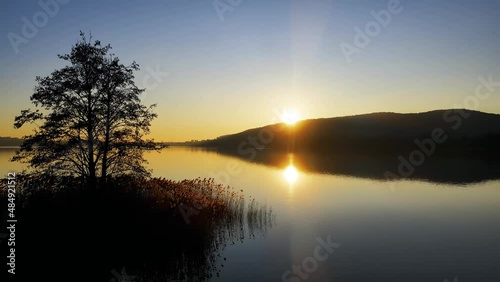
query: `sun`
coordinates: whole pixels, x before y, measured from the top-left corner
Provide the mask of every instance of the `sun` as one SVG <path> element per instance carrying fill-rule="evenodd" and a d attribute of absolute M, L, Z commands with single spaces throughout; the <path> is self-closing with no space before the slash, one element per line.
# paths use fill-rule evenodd
<path fill-rule="evenodd" d="M 293 125 L 300 119 L 300 115 L 296 110 L 290 109 L 285 109 L 283 113 L 281 118 L 283 122 L 289 125 Z"/>

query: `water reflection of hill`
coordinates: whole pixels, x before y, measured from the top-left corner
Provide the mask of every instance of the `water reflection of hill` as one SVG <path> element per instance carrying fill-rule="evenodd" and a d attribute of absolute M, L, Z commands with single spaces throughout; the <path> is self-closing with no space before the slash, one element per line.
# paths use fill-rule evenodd
<path fill-rule="evenodd" d="M 407 177 L 402 177 L 398 172 L 400 161 L 397 156 L 390 157 L 386 156 L 375 156 L 353 155 L 306 153 L 288 154 L 277 152 L 270 150 L 261 150 L 256 154 L 255 159 L 251 160 L 235 151 L 229 151 L 217 150 L 218 153 L 235 157 L 248 161 L 281 168 L 286 168 L 290 163 L 290 158 L 293 158 L 293 164 L 298 170 L 307 172 L 350 176 L 355 177 L 385 180 L 384 174 L 388 171 L 393 173 L 402 179 L 422 180 L 439 183 L 467 184 L 496 179 L 500 179 L 500 162 L 496 160 L 492 160 L 476 158 L 463 158 L 437 157 L 433 156 L 426 158 L 423 164 L 419 166 L 415 166 L 412 174 Z"/>
<path fill-rule="evenodd" d="M 287 164 L 286 152 L 294 152 L 294 166 L 301 170 L 306 171 L 378 179 L 386 179 L 388 171 L 392 178 L 406 178 L 424 180 L 435 182 L 468 183 L 500 178 L 500 150 L 498 146 L 500 139 L 500 115 L 467 110 L 440 110 L 414 114 L 376 113 L 344 117 L 304 120 L 292 126 L 277 124 L 260 127 L 202 142 L 193 145 L 215 148 L 220 152 L 256 162 L 284 168 Z M 413 168 L 408 161 L 413 156 Z"/>

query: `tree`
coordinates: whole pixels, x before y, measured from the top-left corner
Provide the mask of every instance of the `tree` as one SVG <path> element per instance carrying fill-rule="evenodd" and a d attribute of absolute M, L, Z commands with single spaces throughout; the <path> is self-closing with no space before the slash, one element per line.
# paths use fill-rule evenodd
<path fill-rule="evenodd" d="M 19 152 L 14 156 L 13 160 L 27 162 L 34 171 L 48 172 L 58 175 L 82 176 L 89 187 L 97 187 L 98 177 L 104 185 L 108 176 L 130 174 L 146 176 L 150 173 L 144 168 L 143 150 L 155 148 L 153 141 L 143 139 L 149 132 L 150 122 L 157 116 L 153 111 L 154 105 L 147 107 L 140 103 L 140 96 L 144 91 L 135 85 L 133 72 L 139 70 L 139 65 L 134 62 L 129 66 L 122 65 L 118 58 L 109 53 L 110 45 L 102 46 L 100 41 L 91 42 L 92 36 L 88 41 L 82 32 L 81 37 L 72 48 L 70 54 L 57 56 L 69 64 L 46 77 L 36 77 L 37 85 L 30 99 L 36 107 L 36 111 L 24 110 L 15 119 L 14 127 L 19 128 L 28 123 L 37 125 L 32 135 L 26 136 Z"/>

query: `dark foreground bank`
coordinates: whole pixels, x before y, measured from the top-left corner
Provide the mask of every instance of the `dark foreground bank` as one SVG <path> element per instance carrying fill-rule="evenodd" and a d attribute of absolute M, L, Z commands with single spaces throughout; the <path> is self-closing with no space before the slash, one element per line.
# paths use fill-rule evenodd
<path fill-rule="evenodd" d="M 106 189 L 87 190 L 79 179 L 44 176 L 16 177 L 15 213 L 16 217 L 16 280 L 35 279 L 49 279 L 53 281 L 139 281 L 204 281 L 223 271 L 224 258 L 222 252 L 227 245 L 261 234 L 272 226 L 273 216 L 271 209 L 252 201 L 246 202 L 242 192 L 218 185 L 209 179 L 186 180 L 178 182 L 159 178 L 147 179 L 124 177 L 109 179 Z M 8 197 L 7 185 L 2 185 L 1 197 L 2 207 L 7 207 Z M 2 265 L 6 263 L 7 244 L 2 244 Z M 2 218 L 7 218 L 7 208 L 2 208 Z"/>

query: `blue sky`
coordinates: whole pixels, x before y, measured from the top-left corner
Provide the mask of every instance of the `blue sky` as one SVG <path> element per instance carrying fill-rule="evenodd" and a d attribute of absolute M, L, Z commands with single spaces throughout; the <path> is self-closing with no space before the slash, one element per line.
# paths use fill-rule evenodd
<path fill-rule="evenodd" d="M 58 5 L 59 11 L 39 28 L 34 36 L 18 46 L 19 52 L 15 52 L 8 33 L 23 36 L 23 16 L 33 24 L 33 16 L 44 11 L 38 1 L 4 1 L 2 5 L 0 54 L 2 97 L 4 102 L 0 106 L 0 113 L 3 122 L 0 135 L 20 136 L 26 132 L 13 130 L 11 124 L 14 117 L 20 110 L 30 107 L 29 98 L 33 91 L 35 75 L 45 76 L 62 64 L 55 55 L 68 52 L 79 36 L 79 31 L 91 32 L 95 39 L 112 45 L 114 53 L 125 63 L 135 61 L 142 66 L 136 77 L 137 85 L 148 88 L 143 101 L 147 104 L 157 103 L 159 118 L 153 124 L 153 136 L 160 140 L 184 140 L 209 138 L 271 123 L 283 109 L 295 109 L 304 118 L 339 116 L 379 111 L 416 112 L 454 107 L 474 92 L 480 74 L 485 77 L 490 74 L 500 82 L 500 33 L 499 28 L 500 2 L 492 0 L 466 1 L 400 0 L 401 13 L 392 14 L 390 23 L 371 39 L 371 43 L 347 61 L 340 47 L 342 42 L 354 45 L 355 27 L 364 30 L 366 24 L 374 20 L 371 11 L 387 10 L 389 0 L 347 0 L 275 1 L 243 0 L 219 17 L 213 1 L 164 0 L 160 1 L 73 1 Z M 500 113 L 500 89 L 486 101 L 481 101 L 478 110 Z M 156 69 L 163 73 L 158 80 L 152 79 L 151 71 Z M 217 0 L 218 5 L 230 5 L 231 1 Z"/>

